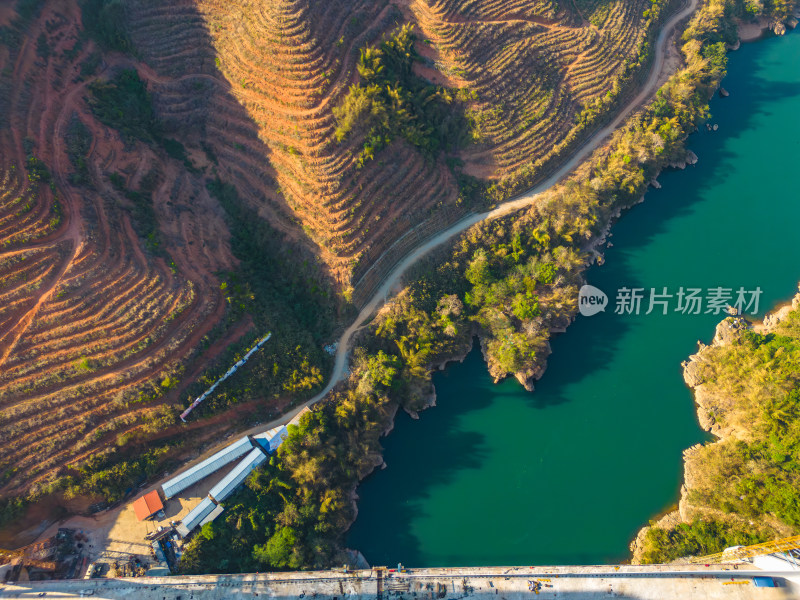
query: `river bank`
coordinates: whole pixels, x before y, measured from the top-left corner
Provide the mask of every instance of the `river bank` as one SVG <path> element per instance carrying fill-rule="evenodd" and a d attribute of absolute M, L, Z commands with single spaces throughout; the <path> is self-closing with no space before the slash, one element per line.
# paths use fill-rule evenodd
<path fill-rule="evenodd" d="M 423 272 L 372 321 L 354 352 L 348 383 L 309 413 L 281 449 L 279 472 L 272 469 L 241 495 L 253 505 L 271 508 L 263 519 L 283 525 L 275 530 L 254 529 L 247 538 L 264 549 L 253 560 L 269 560 L 292 539 L 291 555 L 277 554 L 275 567 L 328 561 L 354 515 L 348 497 L 364 471 L 373 473 L 359 488 L 359 515 L 347 545 L 361 550 L 374 564 L 493 564 L 618 561 L 638 527 L 677 491 L 678 465 L 673 452 L 701 438 L 685 398 L 676 399 L 665 419 L 660 399 L 639 391 L 634 399 L 621 395 L 611 367 L 640 377 L 646 386 L 668 386 L 664 373 L 652 374 L 634 361 L 644 355 L 639 349 L 617 362 L 613 353 L 626 345 L 624 335 L 643 324 L 611 315 L 575 322 L 576 334 L 554 338 L 561 349 L 551 357 L 547 380 L 538 383 L 536 395 L 523 394 L 514 380 L 492 383 L 476 351 L 460 365 L 470 377 L 451 377 L 454 414 L 441 408 L 416 421 L 397 412 L 394 433 L 381 441 L 387 469 L 374 473 L 379 435 L 391 425 L 390 400 L 412 413 L 431 403 L 431 367 L 463 353 L 473 324 L 480 326 L 492 357 L 508 373 L 522 373 L 544 354 L 552 331 L 575 313 L 579 285 L 588 255 L 584 250 L 618 209 L 638 202 L 659 167 L 686 157 L 684 138 L 706 117 L 706 101 L 716 90 L 725 67 L 713 21 L 694 19 L 683 47 L 689 65 L 662 88 L 656 103 L 629 121 L 574 179 L 547 197 L 503 206 L 501 214 L 476 216 L 486 224 L 469 230 Z M 639 232 L 656 231 L 669 218 L 677 223 L 692 194 L 655 207 L 649 201 L 637 209 L 646 222 L 632 225 L 608 253 L 611 257 L 646 246 Z M 191 546 L 196 572 L 208 569 L 209 547 L 224 556 L 228 536 L 242 537 L 230 524 L 248 510 L 233 506 L 213 538 Z M 644 449 L 619 469 L 621 441 Z M 626 481 L 648 484 L 644 494 L 619 494 Z M 642 431 L 642 423 L 659 422 L 665 431 Z M 635 278 L 619 276 L 608 282 L 639 283 Z M 666 319 L 655 324 L 661 337 L 664 323 L 685 327 Z M 383 296 L 361 314 L 368 319 Z M 285 500 L 272 491 L 289 485 Z M 341 343 L 336 365 L 351 344 Z M 599 378 L 590 389 L 570 389 Z M 452 369 L 436 373 L 437 385 Z M 674 239 L 663 256 L 675 255 Z M 686 353 L 679 344 L 669 355 Z M 525 528 L 518 521 L 523 511 L 527 515 Z M 576 555 L 576 548 L 587 548 L 590 554 Z M 530 204 L 530 212 L 510 214 Z M 635 348 L 652 347 L 639 339 Z M 548 555 L 529 556 L 532 548 Z M 318 553 L 321 537 L 327 554 Z M 303 511 L 291 498 L 303 499 Z M 374 543 L 390 548 L 387 556 Z M 536 541 L 547 530 L 546 543 Z M 447 231 L 450 238 L 464 230 Z"/>
<path fill-rule="evenodd" d="M 680 490 L 680 498 L 677 509 L 668 511 L 641 529 L 631 543 L 632 564 L 641 564 L 647 533 L 652 527 L 670 531 L 683 523 L 689 523 L 698 518 L 702 518 L 704 511 L 708 516 L 709 510 L 701 511 L 689 501 L 690 495 L 695 486 L 697 475 L 704 469 L 699 454 L 704 445 L 697 444 L 683 451 L 684 475 Z M 709 347 L 698 341 L 698 352 L 682 363 L 684 381 L 693 394 L 698 422 L 701 428 L 715 437 L 717 444 L 727 438 L 741 436 L 743 432 L 729 425 L 724 426 L 713 416 L 726 404 L 725 399 L 711 394 L 698 375 L 698 368 L 709 353 Z M 750 326 L 757 332 L 766 334 L 773 330 L 789 313 L 800 305 L 800 293 L 789 302 L 777 307 L 760 322 L 751 324 L 741 321 L 731 322 L 728 318 L 717 325 L 711 347 L 720 347 L 732 342 L 734 332 Z M 738 50 L 741 43 L 750 43 L 762 40 L 769 32 L 779 37 L 798 25 L 797 13 L 783 23 L 763 17 L 751 22 L 738 22 L 738 40 L 735 46 L 727 48 L 730 52 Z M 722 513 L 715 513 L 713 517 L 725 519 L 730 518 Z M 786 529 L 785 534 L 789 535 L 790 531 Z"/>
<path fill-rule="evenodd" d="M 625 550 L 643 522 L 680 497 L 681 451 L 703 439 L 696 424 L 695 409 L 683 385 L 673 387 L 671 365 L 677 366 L 690 352 L 685 343 L 720 319 L 706 316 L 698 327 L 690 317 L 654 318 L 616 317 L 608 313 L 588 319 L 579 318 L 569 336 L 554 336 L 547 374 L 531 397 L 517 392 L 516 381 L 484 382 L 485 365 L 475 355 L 435 376 L 440 407 L 417 424 L 400 415 L 394 435 L 386 440 L 385 456 L 389 467 L 364 483 L 360 521 L 354 528 L 348 544 L 361 548 L 369 560 L 383 563 L 397 557 L 410 564 L 456 564 L 465 560 L 512 561 L 486 549 L 497 536 L 493 531 L 482 531 L 484 546 L 473 549 L 470 533 L 452 530 L 455 521 L 491 523 L 491 530 L 515 532 L 504 543 L 506 548 L 516 547 L 515 539 L 535 532 L 527 552 L 546 552 L 541 559 L 521 553 L 515 560 L 575 560 L 575 545 L 594 551 L 591 560 L 624 560 L 624 556 L 602 549 L 595 524 L 583 528 L 596 533 L 583 540 L 581 515 L 567 508 L 588 490 L 603 490 L 602 499 L 590 491 L 593 515 L 600 511 L 605 521 L 619 520 L 614 536 L 630 527 L 621 546 Z M 720 130 L 701 130 L 691 143 L 701 160 L 684 172 L 664 171 L 648 198 L 615 226 L 613 246 L 596 246 L 602 234 L 587 242 L 607 257 L 606 265 L 587 274 L 592 284 L 609 293 L 623 285 L 648 286 L 699 284 L 729 286 L 767 284 L 766 305 L 785 297 L 778 284 L 786 276 L 765 278 L 761 263 L 776 239 L 749 252 L 747 243 L 731 245 L 731 239 L 747 239 L 748 223 L 760 228 L 763 214 L 747 212 L 753 192 L 774 196 L 773 186 L 752 185 L 754 172 L 776 177 L 774 156 L 766 166 L 761 164 L 770 153 L 775 120 L 785 124 L 786 114 L 782 110 L 767 124 L 762 103 L 772 108 L 775 98 L 794 98 L 788 79 L 764 79 L 750 47 L 738 56 L 728 85 L 733 99 L 716 99 L 712 108 Z M 606 456 L 605 442 L 614 437 L 637 449 L 636 456 Z M 619 513 L 639 510 L 648 502 L 651 508 L 632 527 Z M 525 509 L 530 527 L 508 525 L 503 514 L 517 514 Z M 508 486 L 491 500 L 474 491 L 487 484 Z M 726 159 L 733 154 L 748 166 L 742 182 Z M 660 424 L 643 437 L 618 422 L 641 429 L 643 422 Z M 380 515 L 390 514 L 405 530 L 385 524 Z M 615 469 L 630 473 L 634 481 L 618 481 Z M 667 365 L 657 369 L 642 363 L 648 359 Z M 630 145 L 610 152 L 634 155 Z M 628 344 L 648 351 L 619 352 Z M 561 547 L 562 536 L 572 539 L 572 549 Z M 644 182 L 653 182 L 654 170 L 644 171 Z M 536 228 L 536 220 L 525 222 L 522 232 Z M 511 235 L 490 244 L 500 250 Z M 545 497 L 536 491 L 536 481 L 547 487 Z M 480 510 L 480 502 L 491 502 L 490 514 Z M 757 80 L 757 99 L 747 87 Z M 747 132 L 747 143 L 740 149 L 736 143 Z M 652 278 L 642 279 L 641 269 L 650 269 Z M 630 206 L 641 198 L 641 192 L 625 203 Z M 597 171 L 582 175 L 599 181 Z M 513 447 L 516 439 L 526 439 L 522 447 Z M 517 507 L 516 496 L 530 499 Z M 721 189 L 713 194 L 698 194 L 716 187 Z M 628 335 L 641 329 L 651 332 L 643 335 Z M 505 463 L 516 465 L 513 473 L 504 468 Z M 427 449 L 424 458 L 413 446 Z M 659 481 L 651 481 L 654 472 L 661 473 Z M 581 481 L 573 485 L 566 473 Z M 410 491 L 407 482 L 419 480 Z M 704 218 L 688 218 L 698 211 Z M 673 444 L 682 435 L 686 443 Z"/>
<path fill-rule="evenodd" d="M 740 317 L 728 317 L 717 325 L 712 343 L 708 345 L 700 343 L 698 351 L 682 364 L 684 381 L 692 391 L 696 404 L 698 423 L 716 439 L 711 445 L 721 447 L 726 443 L 751 442 L 754 436 L 752 422 L 743 420 L 740 414 L 743 399 L 712 384 L 708 374 L 709 367 L 713 366 L 719 350 L 734 345 L 740 345 L 746 332 L 753 331 L 764 336 L 778 333 L 779 327 L 790 318 L 790 314 L 800 308 L 800 292 L 790 302 L 776 308 L 765 316 L 761 322 L 751 323 Z M 642 564 L 645 553 L 648 549 L 647 536 L 649 530 L 653 528 L 671 531 L 682 524 L 689 524 L 700 519 L 709 519 L 730 523 L 733 527 L 746 528 L 753 526 L 754 522 L 732 511 L 723 512 L 692 500 L 696 493 L 702 491 L 699 482 L 706 482 L 712 476 L 706 463 L 708 459 L 707 445 L 697 444 L 683 451 L 684 477 L 678 508 L 668 513 L 641 530 L 631 545 L 633 564 Z M 794 529 L 774 517 L 767 517 L 762 524 L 768 526 L 778 537 L 788 537 L 794 533 Z"/>
<path fill-rule="evenodd" d="M 761 17 L 753 21 L 743 21 L 739 23 L 738 32 L 739 42 L 744 43 L 757 41 L 761 39 L 770 32 L 777 36 L 784 35 L 788 29 L 794 29 L 798 23 L 798 15 L 796 14 L 783 21 L 777 20 L 770 18 Z"/>

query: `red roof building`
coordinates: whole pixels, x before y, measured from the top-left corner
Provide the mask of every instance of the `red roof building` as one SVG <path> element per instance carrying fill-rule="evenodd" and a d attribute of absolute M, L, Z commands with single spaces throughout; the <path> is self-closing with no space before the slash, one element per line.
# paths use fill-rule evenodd
<path fill-rule="evenodd" d="M 136 516 L 140 522 L 149 518 L 159 511 L 163 509 L 163 504 L 157 490 L 154 490 L 135 500 L 133 505 Z"/>

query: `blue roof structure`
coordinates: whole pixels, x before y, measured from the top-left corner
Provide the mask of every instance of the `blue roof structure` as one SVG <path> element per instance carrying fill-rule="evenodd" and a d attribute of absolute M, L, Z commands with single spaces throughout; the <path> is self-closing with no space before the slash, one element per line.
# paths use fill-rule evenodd
<path fill-rule="evenodd" d="M 754 576 L 753 580 L 755 587 L 776 587 L 775 581 L 772 577 L 762 576 Z"/>
<path fill-rule="evenodd" d="M 200 522 L 200 527 L 216 519 L 223 511 L 224 507 L 220 505 L 216 505 L 214 509 Z"/>
<path fill-rule="evenodd" d="M 253 436 L 253 439 L 257 442 L 271 454 L 279 447 L 288 436 L 287 426 L 283 425 L 271 429 L 263 433 L 259 434 Z"/>

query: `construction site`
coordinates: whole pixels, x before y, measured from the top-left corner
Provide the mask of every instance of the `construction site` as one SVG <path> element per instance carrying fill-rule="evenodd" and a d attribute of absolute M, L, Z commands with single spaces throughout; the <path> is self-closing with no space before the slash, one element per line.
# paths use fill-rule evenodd
<path fill-rule="evenodd" d="M 0 590 L 0 598 L 32 598 L 37 597 L 166 600 L 233 600 L 258 596 L 282 599 L 311 597 L 316 600 L 382 600 L 389 599 L 452 600 L 470 597 L 479 600 L 494 598 L 521 600 L 534 597 L 564 598 L 574 600 L 615 597 L 660 600 L 676 598 L 710 599 L 797 598 L 800 591 L 800 579 L 792 580 L 787 572 L 758 570 L 752 563 L 714 565 L 603 566 L 405 569 L 378 568 L 350 571 L 345 568 L 331 571 L 258 574 L 217 575 L 29 583 L 9 584 Z"/>
<path fill-rule="evenodd" d="M 281 425 L 253 435 L 246 435 L 207 456 L 188 464 L 182 471 L 134 496 L 133 500 L 113 509 L 98 505 L 93 516 L 72 517 L 64 523 L 54 524 L 41 533 L 37 542 L 13 551 L 0 549 L 0 582 L 11 583 L 78 579 L 161 576 L 177 572 L 183 545 L 197 528 L 216 519 L 224 510 L 223 502 L 243 483 L 250 473 L 270 457 L 288 436 L 287 426 Z M 296 424 L 308 408 L 299 411 L 287 424 Z"/>
<path fill-rule="evenodd" d="M 492 596 L 507 600 L 518 600 L 532 595 L 575 599 L 609 597 L 648 599 L 685 598 L 712 599 L 734 598 L 798 598 L 800 594 L 800 536 L 749 546 L 733 547 L 712 555 L 693 557 L 661 565 L 539 566 L 413 569 L 398 564 L 396 568 L 343 566 L 329 570 L 286 573 L 180 576 L 169 576 L 180 557 L 181 528 L 158 526 L 146 535 L 158 564 L 154 567 L 130 553 L 126 562 L 122 552 L 112 565 L 93 559 L 89 536 L 61 527 L 55 536 L 15 552 L 14 558 L 1 569 L 7 583 L 0 587 L 0 598 L 58 597 L 67 598 L 91 597 L 114 599 L 126 598 L 171 600 L 232 599 L 264 595 L 274 598 L 313 598 L 317 600 L 364 599 L 460 599 L 472 596 L 479 600 L 487 600 Z M 111 559 L 116 553 L 106 550 L 104 556 Z M 161 520 L 168 518 L 161 508 Z"/>

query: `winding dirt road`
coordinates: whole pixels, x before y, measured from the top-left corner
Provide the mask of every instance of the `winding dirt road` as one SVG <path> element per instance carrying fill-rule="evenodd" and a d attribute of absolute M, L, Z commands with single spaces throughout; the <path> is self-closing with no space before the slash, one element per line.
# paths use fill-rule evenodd
<path fill-rule="evenodd" d="M 392 291 L 408 268 L 433 249 L 445 243 L 473 225 L 482 221 L 495 219 L 531 205 L 543 194 L 568 175 L 605 141 L 630 114 L 653 96 L 660 86 L 665 67 L 669 41 L 678 23 L 695 12 L 700 0 L 688 0 L 665 24 L 658 36 L 655 44 L 656 52 L 649 76 L 639 93 L 621 110 L 611 122 L 591 136 L 572 156 L 544 181 L 516 197 L 507 201 L 490 211 L 469 215 L 423 243 L 404 257 L 391 271 L 369 301 L 364 306 L 355 320 L 345 331 L 339 341 L 332 374 L 326 387 L 317 395 L 272 421 L 247 430 L 245 434 L 257 433 L 286 423 L 306 407 L 310 407 L 324 398 L 348 373 L 347 361 L 353 336 L 390 296 Z"/>
<path fill-rule="evenodd" d="M 323 399 L 347 374 L 347 361 L 353 336 L 391 295 L 393 289 L 411 266 L 433 249 L 443 244 L 478 222 L 495 219 L 531 205 L 544 193 L 568 175 L 605 141 L 608 136 L 635 110 L 655 93 L 669 67 L 665 58 L 668 52 L 668 43 L 677 24 L 696 10 L 700 0 L 687 0 L 686 4 L 666 22 L 657 38 L 655 56 L 650 73 L 640 92 L 625 106 L 609 124 L 595 133 L 557 170 L 545 180 L 533 188 L 487 212 L 470 215 L 426 241 L 407 255 L 392 270 L 372 297 L 362 309 L 353 323 L 348 327 L 340 338 L 333 371 L 327 386 L 317 395 L 268 423 L 263 423 L 240 434 L 255 434 L 286 423 L 301 411 Z M 195 463 L 228 444 L 227 440 L 221 442 L 193 461 Z M 109 518 L 122 510 L 121 506 L 109 512 Z M 155 489 L 163 480 L 154 484 L 150 489 Z"/>
<path fill-rule="evenodd" d="M 700 0 L 688 0 L 682 8 L 667 21 L 657 37 L 655 48 L 655 56 L 650 73 L 640 92 L 624 107 L 610 123 L 590 137 L 567 161 L 545 180 L 518 196 L 503 203 L 491 211 L 469 215 L 428 240 L 405 256 L 392 270 L 370 300 L 366 303 L 353 323 L 348 327 L 340 338 L 333 371 L 327 386 L 317 395 L 279 420 L 286 422 L 306 406 L 312 405 L 324 398 L 347 374 L 347 360 L 352 339 L 356 332 L 389 297 L 393 288 L 410 267 L 429 252 L 479 222 L 498 218 L 531 205 L 543 194 L 567 176 L 604 142 L 631 113 L 654 95 L 660 86 L 670 39 L 678 23 L 695 12 Z"/>

